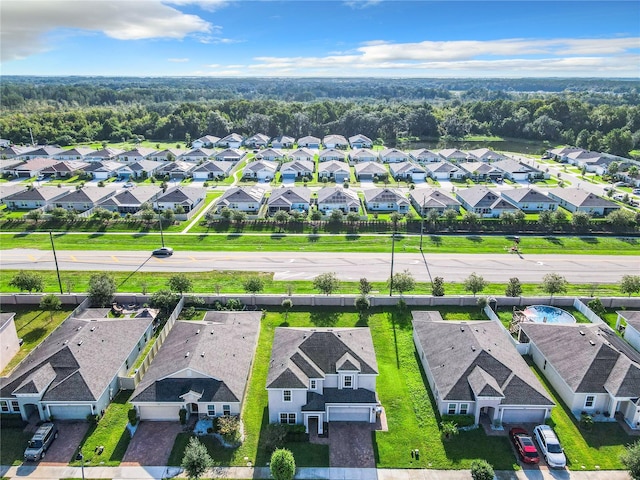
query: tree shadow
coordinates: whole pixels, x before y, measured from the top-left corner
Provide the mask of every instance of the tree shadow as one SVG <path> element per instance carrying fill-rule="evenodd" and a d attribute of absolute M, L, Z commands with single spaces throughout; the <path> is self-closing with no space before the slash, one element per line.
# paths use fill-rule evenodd
<path fill-rule="evenodd" d="M 443 242 L 442 237 L 434 235 L 430 235 L 429 237 L 429 241 L 435 246 L 437 247 L 441 246 Z"/>
<path fill-rule="evenodd" d="M 365 309 L 367 310 L 362 310 L 358 312 L 358 320 L 355 325 L 355 326 L 360 327 L 364 327 L 368 326 L 368 322 L 373 313 L 372 313 L 370 309 Z"/>
<path fill-rule="evenodd" d="M 638 239 L 634 238 L 624 237 L 622 238 L 620 238 L 620 240 L 631 245 L 638 245 Z"/>
<path fill-rule="evenodd" d="M 307 238 L 310 243 L 315 243 L 319 241 L 320 240 L 320 236 L 316 234 L 309 234 Z"/>
<path fill-rule="evenodd" d="M 473 235 L 469 235 L 465 237 L 465 239 L 474 243 L 481 243 L 484 241 L 482 237 L 481 236 Z"/>
<path fill-rule="evenodd" d="M 315 326 L 322 327 L 331 327 L 336 325 L 342 317 L 342 313 L 338 311 L 316 310 L 310 312 L 310 320 Z"/>
<path fill-rule="evenodd" d="M 271 240 L 280 240 L 278 241 L 285 239 L 287 235 L 283 233 L 272 233 L 274 234 L 270 235 Z"/>
<path fill-rule="evenodd" d="M 594 237 L 583 237 L 579 239 L 585 243 L 592 245 L 598 244 L 600 242 L 598 238 Z"/>
<path fill-rule="evenodd" d="M 42 327 L 39 327 L 32 330 L 27 333 L 22 337 L 24 342 L 29 343 L 33 343 L 43 338 L 46 333 L 46 329 Z"/>
<path fill-rule="evenodd" d="M 548 242 L 555 245 L 560 246 L 564 245 L 564 244 L 563 240 L 557 237 L 551 236 L 546 236 L 542 238 Z"/>

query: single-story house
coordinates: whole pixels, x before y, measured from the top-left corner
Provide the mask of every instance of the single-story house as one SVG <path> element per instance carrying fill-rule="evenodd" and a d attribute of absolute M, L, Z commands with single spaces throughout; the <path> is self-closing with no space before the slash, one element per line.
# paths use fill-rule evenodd
<path fill-rule="evenodd" d="M 321 151 L 318 156 L 319 162 L 334 161 L 346 161 L 346 155 L 345 151 L 333 148 L 329 148 L 331 149 L 326 149 Z"/>
<path fill-rule="evenodd" d="M 27 209 L 31 210 L 49 206 L 56 200 L 71 191 L 70 187 L 57 188 L 57 187 L 46 186 L 37 188 L 26 189 L 12 194 L 4 198 L 3 202 L 11 209 Z"/>
<path fill-rule="evenodd" d="M 246 212 L 250 214 L 255 214 L 259 212 L 261 206 L 265 200 L 265 190 L 257 187 L 231 187 L 220 196 L 216 202 L 216 212 L 219 213 L 224 207 L 234 210 Z"/>
<path fill-rule="evenodd" d="M 83 171 L 90 163 L 76 160 L 70 160 L 68 161 L 60 161 L 41 170 L 40 174 L 47 177 L 60 178 L 67 178 L 73 176 L 73 173 L 77 171 Z"/>
<path fill-rule="evenodd" d="M 572 146 L 565 146 L 545 151 L 545 156 L 553 159 L 560 162 L 565 163 L 569 162 L 568 154 L 575 152 L 585 152 L 585 150 L 581 148 Z"/>
<path fill-rule="evenodd" d="M 372 181 L 376 177 L 380 178 L 384 178 L 388 177 L 389 173 L 385 166 L 377 162 L 365 162 L 363 163 L 359 163 L 354 166 L 355 175 L 358 181 Z"/>
<path fill-rule="evenodd" d="M 250 374 L 260 328 L 261 312 L 221 312 L 211 311 L 206 313 L 204 321 L 177 321 L 166 338 L 141 381 L 132 394 L 131 402 L 142 421 L 179 421 L 181 409 L 186 409 L 188 416 L 194 415 L 198 418 L 240 414 Z"/>
<path fill-rule="evenodd" d="M 109 178 L 118 176 L 118 171 L 125 167 L 129 166 L 118 161 L 105 160 L 107 161 L 94 161 L 89 163 L 83 170 L 92 176 L 94 180 L 105 180 Z"/>
<path fill-rule="evenodd" d="M 0 150 L 0 159 L 5 160 L 14 159 L 25 160 L 24 156 L 30 151 L 32 150 L 32 147 L 28 147 L 12 145 L 13 146 L 8 146 Z"/>
<path fill-rule="evenodd" d="M 124 153 L 124 150 L 115 148 L 108 147 L 90 152 L 82 159 L 88 162 L 97 162 L 112 161 L 116 161 L 120 155 Z"/>
<path fill-rule="evenodd" d="M 386 163 L 396 163 L 405 162 L 411 160 L 408 154 L 400 150 L 393 148 L 388 148 L 390 149 L 385 149 L 379 152 L 379 157 L 381 162 Z"/>
<path fill-rule="evenodd" d="M 152 153 L 149 158 L 150 160 L 158 162 L 170 162 L 174 161 L 179 158 L 182 154 L 186 152 L 186 150 L 179 149 L 173 148 L 169 148 Z"/>
<path fill-rule="evenodd" d="M 349 143 L 352 149 L 371 148 L 373 147 L 373 141 L 368 137 L 362 134 L 356 134 L 356 135 L 349 137 Z"/>
<path fill-rule="evenodd" d="M 350 164 L 365 162 L 372 162 L 379 161 L 378 154 L 372 150 L 367 148 L 362 148 L 357 150 L 351 151 L 348 156 Z"/>
<path fill-rule="evenodd" d="M 11 141 L 7 139 L 1 139 L 0 137 L 0 148 L 4 148 L 7 147 L 11 144 Z"/>
<path fill-rule="evenodd" d="M 466 153 L 457 149 L 451 148 L 453 149 L 443 149 L 438 152 L 439 156 L 444 160 L 455 163 L 459 163 L 467 161 L 470 156 Z"/>
<path fill-rule="evenodd" d="M 136 148 L 126 151 L 118 155 L 118 160 L 124 162 L 137 162 L 141 161 L 146 160 L 155 152 L 155 149 L 144 147 L 136 147 Z"/>
<path fill-rule="evenodd" d="M 14 195 L 25 191 L 29 189 L 33 185 L 27 185 L 23 183 L 4 183 L 0 185 L 0 202 L 5 203 L 6 205 L 5 199 Z"/>
<path fill-rule="evenodd" d="M 321 141 L 320 138 L 312 136 L 304 136 L 306 137 L 299 138 L 296 143 L 299 148 L 303 147 L 313 149 L 319 149 Z"/>
<path fill-rule="evenodd" d="M 514 181 L 525 181 L 534 178 L 542 178 L 544 174 L 541 170 L 519 162 L 512 159 L 504 159 L 492 163 L 493 168 L 497 169 L 503 172 L 503 176 Z"/>
<path fill-rule="evenodd" d="M 616 327 L 619 331 L 624 328 L 623 338 L 634 348 L 640 353 L 640 311 L 636 310 L 624 310 L 622 311 L 617 311 L 618 319 L 617 317 Z"/>
<path fill-rule="evenodd" d="M 308 187 L 284 187 L 272 190 L 270 195 L 267 199 L 268 213 L 273 214 L 278 211 L 283 210 L 289 212 L 293 211 L 308 212 L 310 207 L 311 191 Z"/>
<path fill-rule="evenodd" d="M 424 164 L 428 176 L 434 179 L 441 180 L 457 179 L 464 178 L 466 172 L 462 171 L 459 167 L 447 161 L 441 161 L 437 162 L 433 162 Z"/>
<path fill-rule="evenodd" d="M 494 321 L 444 321 L 438 312 L 432 311 L 417 312 L 413 313 L 413 337 L 417 352 L 440 415 L 473 415 L 475 425 L 480 422 L 482 416 L 486 416 L 490 423 L 543 423 L 549 416 L 555 404 L 548 393 L 511 342 L 506 332 Z"/>
<path fill-rule="evenodd" d="M 92 209 L 116 193 L 115 189 L 100 187 L 85 187 L 78 189 L 73 189 L 48 205 L 58 208 L 62 208 L 79 212 L 83 212 Z"/>
<path fill-rule="evenodd" d="M 279 161 L 285 159 L 286 155 L 283 151 L 273 148 L 266 148 L 262 150 L 256 155 L 256 159 L 261 159 L 271 161 Z"/>
<path fill-rule="evenodd" d="M 269 423 L 303 424 L 307 432 L 314 430 L 320 434 L 324 433 L 324 423 L 341 422 L 375 423 L 379 404 L 376 391 L 376 381 L 378 370 L 371 334 L 369 328 L 298 328 L 276 327 L 266 386 L 268 394 Z"/>
<path fill-rule="evenodd" d="M 410 190 L 409 196 L 410 202 L 419 213 L 424 217 L 431 211 L 436 211 L 441 215 L 448 209 L 449 209 L 459 212 L 460 204 L 456 199 L 452 197 L 443 190 L 435 188 L 422 188 L 418 189 Z"/>
<path fill-rule="evenodd" d="M 520 342 L 529 344 L 528 352 L 537 366 L 577 419 L 583 411 L 593 416 L 595 421 L 613 421 L 616 414 L 620 415 L 632 429 L 640 429 L 640 353 L 633 349 L 611 329 L 607 325 L 587 324 L 576 324 L 566 325 L 525 322 L 520 324 L 519 337 Z"/>
<path fill-rule="evenodd" d="M 141 210 L 144 203 L 149 203 L 151 206 L 157 198 L 163 193 L 159 186 L 137 186 L 132 188 L 126 189 L 108 198 L 100 203 L 99 207 L 106 209 L 113 212 L 117 212 L 123 215 L 130 213 L 135 214 Z"/>
<path fill-rule="evenodd" d="M 27 151 L 23 153 L 23 157 L 25 160 L 29 160 L 37 158 L 52 158 L 56 155 L 65 151 L 58 146 L 48 145 L 39 145 L 31 148 Z"/>
<path fill-rule="evenodd" d="M 3 371 L 10 361 L 20 349 L 20 340 L 18 337 L 14 319 L 16 313 L 10 312 L 5 313 L 0 313 L 0 343 L 1 347 L 0 358 L 0 371 Z M 8 407 L 6 410 L 3 408 L 1 413 L 5 413 L 9 411 Z M 1 405 L 4 407 L 5 404 Z"/>
<path fill-rule="evenodd" d="M 234 162 L 224 161 L 206 161 L 191 171 L 192 178 L 195 180 L 206 180 L 219 178 L 219 179 L 228 177 L 235 164 Z"/>
<path fill-rule="evenodd" d="M 315 155 L 312 151 L 307 148 L 299 148 L 289 154 L 289 157 L 293 159 L 298 161 L 302 160 L 307 161 L 313 161 Z"/>
<path fill-rule="evenodd" d="M 469 188 L 461 188 L 456 191 L 456 197 L 467 211 L 473 212 L 483 217 L 499 217 L 501 213 L 506 212 L 514 213 L 518 211 L 518 207 L 505 198 L 501 197 L 498 192 L 483 186 L 476 186 Z"/>
<path fill-rule="evenodd" d="M 524 212 L 528 213 L 532 213 L 544 211 L 555 211 L 558 206 L 558 202 L 550 197 L 535 189 L 531 188 L 512 188 L 514 189 L 503 190 L 500 192 L 502 196 Z"/>
<path fill-rule="evenodd" d="M 389 166 L 391 176 L 397 180 L 410 180 L 416 182 L 424 182 L 427 173 L 425 168 L 411 161 L 404 161 L 406 162 L 394 163 L 390 163 Z"/>
<path fill-rule="evenodd" d="M 358 213 L 360 209 L 360 200 L 356 191 L 350 189 L 346 189 L 341 186 L 332 186 L 330 187 L 322 187 L 317 193 L 317 204 L 318 210 L 326 214 L 334 210 L 340 210 L 344 213 L 354 212 Z"/>
<path fill-rule="evenodd" d="M 0 408 L 3 412 L 19 414 L 24 420 L 35 418 L 44 421 L 53 419 L 60 420 L 85 420 L 87 416 L 101 414 L 120 389 L 119 377 L 127 375 L 153 333 L 153 316 L 145 316 L 140 318 L 115 319 L 111 318 L 68 318 L 22 361 L 9 376 L 0 378 Z"/>
<path fill-rule="evenodd" d="M 270 181 L 274 178 L 279 166 L 278 162 L 263 160 L 258 160 L 249 163 L 244 169 L 243 174 L 243 178 L 261 181 Z"/>
<path fill-rule="evenodd" d="M 597 216 L 605 216 L 614 211 L 620 209 L 619 205 L 607 199 L 598 196 L 587 191 L 576 188 L 557 188 L 547 190 L 547 195 L 552 199 L 557 201 L 560 206 L 571 212 L 575 212 L 579 211 L 591 214 Z"/>
<path fill-rule="evenodd" d="M 178 207 L 182 207 L 185 213 L 187 213 L 198 208 L 204 200 L 206 196 L 206 188 L 198 188 L 177 186 L 168 190 L 157 198 L 154 204 L 156 209 L 161 211 L 167 209 L 171 209 L 175 211 Z"/>
<path fill-rule="evenodd" d="M 127 165 L 129 169 L 132 173 L 132 176 L 136 178 L 148 178 L 154 175 L 156 171 L 164 166 L 165 162 L 158 162 L 150 160 L 139 160 L 141 161 L 134 162 Z"/>
<path fill-rule="evenodd" d="M 579 168 L 584 168 L 586 171 L 602 175 L 606 173 L 610 164 L 613 162 L 619 162 L 619 160 L 611 156 L 609 156 L 596 152 L 595 152 L 581 150 L 568 153 L 565 157 L 567 158 L 567 162 L 574 165 Z"/>
<path fill-rule="evenodd" d="M 33 158 L 14 166 L 11 173 L 15 176 L 21 178 L 28 178 L 37 177 L 43 169 L 57 165 L 58 161 L 51 158 L 37 157 L 38 158 Z"/>
<path fill-rule="evenodd" d="M 242 136 L 236 133 L 232 133 L 222 138 L 217 142 L 216 146 L 224 148 L 228 148 L 237 149 L 242 146 L 244 140 Z"/>
<path fill-rule="evenodd" d="M 52 158 L 63 161 L 64 160 L 83 160 L 85 156 L 95 151 L 89 147 L 83 147 L 81 146 L 66 150 L 59 153 L 53 155 Z"/>
<path fill-rule="evenodd" d="M 166 163 L 156 170 L 155 176 L 160 177 L 168 176 L 173 179 L 183 179 L 191 177 L 191 171 L 198 167 L 192 163 L 181 161 L 174 161 Z"/>
<path fill-rule="evenodd" d="M 213 148 L 218 142 L 221 138 L 214 136 L 210 135 L 206 135 L 191 142 L 192 148 L 203 148 L 201 147 L 209 148 Z"/>
<path fill-rule="evenodd" d="M 424 148 L 413 150 L 408 152 L 410 157 L 415 161 L 421 164 L 440 162 L 442 159 L 438 154 L 432 151 Z"/>
<path fill-rule="evenodd" d="M 333 160 L 326 162 L 322 162 L 318 164 L 318 179 L 327 178 L 336 182 L 337 183 L 342 183 L 350 180 L 350 167 L 346 162 Z"/>
<path fill-rule="evenodd" d="M 364 190 L 365 204 L 368 211 L 377 212 L 392 212 L 407 213 L 409 210 L 409 201 L 405 196 L 400 189 L 392 188 L 373 188 Z"/>
<path fill-rule="evenodd" d="M 194 148 L 182 154 L 178 159 L 179 161 L 188 162 L 196 162 L 194 163 L 203 162 L 209 160 L 216 152 L 215 150 L 202 147 L 198 148 Z"/>
<path fill-rule="evenodd" d="M 214 159 L 218 161 L 225 161 L 238 162 L 244 158 L 247 152 L 234 148 L 228 148 L 214 154 Z"/>
<path fill-rule="evenodd" d="M 477 161 L 489 163 L 492 162 L 506 159 L 507 157 L 490 149 L 486 148 L 479 148 L 481 149 L 468 150 L 468 156 Z"/>
<path fill-rule="evenodd" d="M 349 147 L 349 143 L 344 136 L 340 135 L 333 134 L 329 134 L 324 137 L 322 141 L 324 148 L 331 149 L 337 148 L 338 149 L 345 149 Z"/>
<path fill-rule="evenodd" d="M 272 139 L 271 144 L 272 147 L 278 149 L 288 149 L 293 148 L 295 141 L 293 137 L 282 135 L 284 136 L 279 136 Z"/>
<path fill-rule="evenodd" d="M 261 148 L 266 147 L 269 143 L 270 137 L 265 134 L 260 133 L 253 135 L 244 140 L 244 146 L 251 148 Z"/>
<path fill-rule="evenodd" d="M 315 168 L 315 164 L 313 161 L 295 160 L 294 161 L 286 162 L 281 165 L 280 170 L 282 180 L 294 180 L 306 177 L 307 178 L 311 178 Z"/>
<path fill-rule="evenodd" d="M 465 176 L 476 181 L 490 180 L 496 179 L 505 175 L 502 171 L 487 163 L 479 161 L 470 161 L 458 164 L 458 167 L 462 173 L 463 171 Z"/>

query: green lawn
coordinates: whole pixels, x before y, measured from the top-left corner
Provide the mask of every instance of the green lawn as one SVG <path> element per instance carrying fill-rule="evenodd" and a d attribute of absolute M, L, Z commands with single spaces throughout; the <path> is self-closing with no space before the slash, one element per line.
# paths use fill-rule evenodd
<path fill-rule="evenodd" d="M 541 373 L 528 357 L 525 357 L 529 362 L 533 371 L 550 393 L 556 405 L 552 412 L 549 423 L 555 430 L 567 456 L 567 465 L 570 470 L 619 470 L 625 468 L 620 461 L 620 455 L 625 451 L 625 446 L 633 442 L 636 438 L 627 435 L 617 423 L 595 423 L 591 431 L 585 431 L 579 428 L 578 422 L 550 384 L 546 380 Z"/>
<path fill-rule="evenodd" d="M 3 376 L 7 374 L 23 359 L 72 312 L 75 307 L 67 306 L 60 310 L 54 312 L 52 322 L 49 313 L 29 306 L 1 305 L 0 310 L 3 312 L 12 312 L 16 313 L 14 320 L 18 337 L 23 339 L 23 344 L 18 352 L 7 365 L 2 372 Z M 3 273 L 1 282 L 10 281 L 11 277 L 7 278 Z"/>
<path fill-rule="evenodd" d="M 0 435 L 0 465 L 21 465 L 23 460 L 23 455 L 28 442 L 34 433 L 26 433 L 20 428 L 2 428 L 2 431 Z"/>
<path fill-rule="evenodd" d="M 133 392 L 129 390 L 123 390 L 118 393 L 106 410 L 104 415 L 96 425 L 91 427 L 82 443 L 82 449 L 85 465 L 90 466 L 102 465 L 107 466 L 118 466 L 123 458 L 131 438 L 126 426 L 128 422 L 128 410 L 133 407 L 127 401 Z M 99 446 L 105 446 L 102 454 L 98 455 L 95 449 Z M 80 461 L 73 461 L 73 465 L 80 466 Z"/>

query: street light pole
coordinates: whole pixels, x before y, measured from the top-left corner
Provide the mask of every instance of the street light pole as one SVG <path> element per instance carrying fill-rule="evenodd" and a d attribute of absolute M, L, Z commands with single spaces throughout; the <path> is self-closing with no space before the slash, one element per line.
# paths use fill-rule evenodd
<path fill-rule="evenodd" d="M 390 288 L 389 290 L 389 294 L 390 298 L 392 296 L 393 288 L 393 278 L 394 262 L 395 240 L 395 232 L 396 234 L 395 225 L 393 230 L 392 237 L 392 242 L 391 263 L 391 268 L 389 284 Z"/>
<path fill-rule="evenodd" d="M 160 212 L 158 212 L 159 222 L 161 238 L 162 246 L 163 247 L 165 246 L 163 233 L 162 224 L 162 218 Z"/>
<path fill-rule="evenodd" d="M 57 259 L 52 233 L 53 232 L 49 231 L 51 244 L 53 253 L 56 270 L 58 282 L 59 284 L 60 293 L 62 296 L 63 292 L 63 288 L 62 287 L 60 273 L 58 264 Z"/>
<path fill-rule="evenodd" d="M 81 460 L 81 464 L 82 480 L 85 480 L 84 465 L 84 457 L 81 450 L 82 447 L 80 446 L 78 450 L 78 453 L 76 457 L 76 460 Z"/>
<path fill-rule="evenodd" d="M 425 199 L 423 196 L 423 201 L 421 215 L 421 222 L 420 243 L 419 248 L 422 253 L 423 247 L 423 238 L 424 226 L 425 206 Z"/>

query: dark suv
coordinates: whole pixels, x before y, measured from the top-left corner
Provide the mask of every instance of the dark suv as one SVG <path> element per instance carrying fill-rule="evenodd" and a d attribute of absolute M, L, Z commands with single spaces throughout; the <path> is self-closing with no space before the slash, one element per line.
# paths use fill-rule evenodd
<path fill-rule="evenodd" d="M 29 442 L 24 454 L 25 461 L 36 461 L 45 457 L 45 453 L 48 449 L 54 439 L 58 437 L 58 430 L 55 424 L 51 423 L 45 423 L 39 427 Z"/>

